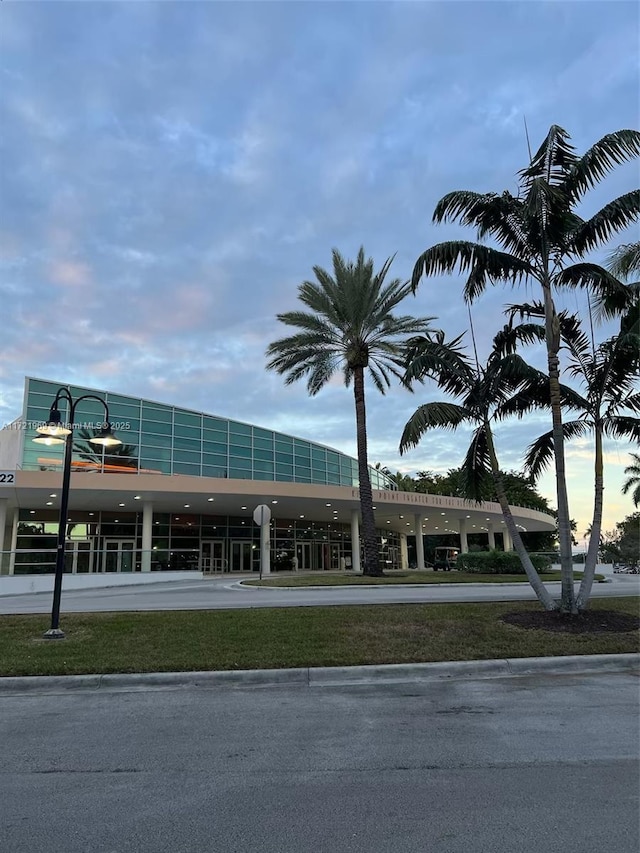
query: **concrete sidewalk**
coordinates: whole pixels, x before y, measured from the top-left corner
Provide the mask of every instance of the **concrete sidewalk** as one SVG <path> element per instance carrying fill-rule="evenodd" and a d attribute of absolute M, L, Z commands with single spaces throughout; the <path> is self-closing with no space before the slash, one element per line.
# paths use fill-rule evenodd
<path fill-rule="evenodd" d="M 620 654 L 616 655 L 584 655 L 468 661 L 338 667 L 310 667 L 286 669 L 117 674 L 98 674 L 59 676 L 0 677 L 0 695 L 32 693 L 57 693 L 73 691 L 116 690 L 127 691 L 172 689 L 186 687 L 221 688 L 288 686 L 315 687 L 379 683 L 395 683 L 451 679 L 479 679 L 527 676 L 535 674 L 558 675 L 603 672 L 640 672 L 640 654 Z"/>

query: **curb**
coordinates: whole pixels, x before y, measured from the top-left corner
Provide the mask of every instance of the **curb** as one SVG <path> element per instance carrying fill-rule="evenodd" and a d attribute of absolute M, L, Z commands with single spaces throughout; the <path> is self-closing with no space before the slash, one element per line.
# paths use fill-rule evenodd
<path fill-rule="evenodd" d="M 640 672 L 640 654 L 631 653 L 616 655 L 585 655 L 487 660 L 341 667 L 311 667 L 286 669 L 151 673 L 57 676 L 0 677 L 0 695 L 33 694 L 71 692 L 165 689 L 188 687 L 262 687 L 298 685 L 306 688 L 348 685 L 487 678 L 520 677 L 539 674 L 554 675 L 602 672 Z"/>

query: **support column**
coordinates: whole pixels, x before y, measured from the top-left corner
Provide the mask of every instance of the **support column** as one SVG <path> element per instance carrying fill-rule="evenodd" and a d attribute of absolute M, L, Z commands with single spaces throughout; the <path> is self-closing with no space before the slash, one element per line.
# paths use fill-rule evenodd
<path fill-rule="evenodd" d="M 14 575 L 15 559 L 15 555 L 17 544 L 17 537 L 19 518 L 19 509 L 17 506 L 14 511 L 11 538 L 9 565 L 9 574 Z"/>
<path fill-rule="evenodd" d="M 423 517 L 421 514 L 416 513 L 414 516 L 414 522 L 416 534 L 416 554 L 417 570 L 421 571 L 425 569 L 424 556 L 424 544 L 422 531 Z"/>
<path fill-rule="evenodd" d="M 270 575 L 270 521 L 260 526 L 260 568 L 261 576 L 266 576 Z"/>
<path fill-rule="evenodd" d="M 468 553 L 468 546 L 466 524 L 466 518 L 459 518 L 459 531 L 460 539 L 461 553 Z"/>
<path fill-rule="evenodd" d="M 357 572 L 361 572 L 360 559 L 360 547 L 359 524 L 359 513 L 357 509 L 351 510 L 351 535 L 352 557 L 352 571 Z"/>
<path fill-rule="evenodd" d="M 513 551 L 513 543 L 510 534 L 505 525 L 503 530 L 503 534 L 504 550 L 507 551 Z"/>
<path fill-rule="evenodd" d="M 407 537 L 405 533 L 399 533 L 400 541 L 400 568 L 404 571 L 408 570 L 408 558 Z"/>
<path fill-rule="evenodd" d="M 488 544 L 490 550 L 495 550 L 495 535 L 494 526 L 493 522 L 488 522 L 487 528 L 488 536 Z"/>
<path fill-rule="evenodd" d="M 146 502 L 143 504 L 142 523 L 142 544 L 141 567 L 141 572 L 151 572 L 152 533 L 153 515 L 153 506 L 152 502 Z"/>
<path fill-rule="evenodd" d="M 8 502 L 8 498 L 0 498 L 0 575 L 6 562 L 8 566 L 8 559 L 5 558 L 4 551 L 6 520 Z"/>

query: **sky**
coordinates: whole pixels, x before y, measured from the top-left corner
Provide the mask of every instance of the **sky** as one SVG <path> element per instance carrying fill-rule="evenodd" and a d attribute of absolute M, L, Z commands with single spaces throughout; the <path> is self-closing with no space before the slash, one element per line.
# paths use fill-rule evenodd
<path fill-rule="evenodd" d="M 330 268 L 332 247 L 353 259 L 361 245 L 378 266 L 395 253 L 390 275 L 407 280 L 421 251 L 442 240 L 475 236 L 457 225 L 432 225 L 436 201 L 451 190 L 514 191 L 517 171 L 528 163 L 525 118 L 534 150 L 554 123 L 566 128 L 580 153 L 609 131 L 639 126 L 639 6 L 634 2 L 102 2 L 4 2 L 0 17 L 0 424 L 20 415 L 25 375 L 106 389 L 246 421 L 326 444 L 355 456 L 355 422 L 352 391 L 336 380 L 311 399 L 303 382 L 290 386 L 265 369 L 267 345 L 287 332 L 275 315 L 297 308 L 297 288 L 318 266 Z M 403 426 L 417 406 L 443 394 L 428 384 L 411 393 L 394 386 L 384 397 L 367 386 L 369 460 L 412 475 L 420 469 L 442 473 L 461 464 L 470 434 L 433 432 L 414 450 L 400 457 L 398 445 Z M 451 338 L 469 327 L 461 276 L 424 280 L 401 312 L 429 318 Z M 567 446 L 570 509 L 581 541 L 592 514 L 593 450 L 590 438 Z M 604 530 L 634 510 L 631 499 L 619 493 L 631 445 L 606 442 Z M 502 468 L 519 470 L 527 443 L 551 427 L 547 414 L 501 425 L 495 438 Z M 480 355 L 503 322 L 503 306 L 538 294 L 495 287 L 472 308 Z M 581 214 L 589 216 L 611 199 L 638 186 L 638 162 L 620 167 L 587 196 Z M 559 297 L 560 307 L 585 312 L 584 296 L 570 293 Z M 541 478 L 538 489 L 555 506 L 555 482 L 550 472 Z M 617 235 L 610 247 L 637 238 L 637 230 Z M 526 352 L 532 363 L 545 367 L 540 348 Z M 598 340 L 614 332 L 607 326 L 596 328 Z"/>

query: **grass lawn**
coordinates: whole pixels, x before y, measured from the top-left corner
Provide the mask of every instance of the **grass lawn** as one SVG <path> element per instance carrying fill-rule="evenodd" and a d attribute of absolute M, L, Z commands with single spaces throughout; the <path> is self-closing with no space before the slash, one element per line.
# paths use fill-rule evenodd
<path fill-rule="evenodd" d="M 465 583 L 528 583 L 525 574 L 483 574 L 453 571 L 411 571 L 409 572 L 394 572 L 382 577 L 371 577 L 350 573 L 320 573 L 280 576 L 266 578 L 262 580 L 254 579 L 244 581 L 245 585 L 275 587 L 296 587 L 319 586 L 396 584 Z M 560 581 L 560 571 L 542 573 L 540 576 L 543 581 Z M 574 580 L 580 580 L 584 573 L 575 571 Z M 594 578 L 598 581 L 604 580 L 604 575 L 596 574 Z"/>
<path fill-rule="evenodd" d="M 500 603 L 419 604 L 252 609 L 246 610 L 95 614 L 62 614 L 61 626 L 68 636 L 64 641 L 48 641 L 41 638 L 49 623 L 49 616 L 0 616 L 0 675 L 47 675 L 126 672 L 221 670 L 419 662 L 559 655 L 638 652 L 639 632 L 568 635 L 539 630 L 525 630 L 499 621 L 502 614 L 540 608 L 535 602 L 504 602 Z M 593 600 L 591 608 L 638 614 L 640 598 Z"/>

